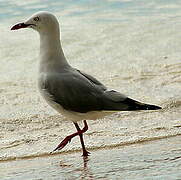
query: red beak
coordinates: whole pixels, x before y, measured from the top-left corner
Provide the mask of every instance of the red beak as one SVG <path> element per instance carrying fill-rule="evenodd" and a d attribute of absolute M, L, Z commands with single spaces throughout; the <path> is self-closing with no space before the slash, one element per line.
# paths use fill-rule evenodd
<path fill-rule="evenodd" d="M 10 29 L 13 30 L 17 30 L 23 28 L 25 28 L 31 25 L 35 25 L 33 24 L 27 24 L 23 23 L 19 23 L 15 25 Z"/>

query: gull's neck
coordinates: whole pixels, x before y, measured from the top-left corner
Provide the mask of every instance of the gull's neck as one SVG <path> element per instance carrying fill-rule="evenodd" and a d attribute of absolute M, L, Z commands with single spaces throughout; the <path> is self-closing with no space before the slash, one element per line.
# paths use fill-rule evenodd
<path fill-rule="evenodd" d="M 51 29 L 51 31 L 43 32 L 40 33 L 40 59 L 41 57 L 40 64 L 40 71 L 48 71 L 44 69 L 46 69 L 49 68 L 53 66 L 57 67 L 57 66 L 61 68 L 62 67 L 69 66 L 68 62 L 67 62 L 65 57 L 61 46 L 60 37 L 59 28 L 55 29 Z"/>

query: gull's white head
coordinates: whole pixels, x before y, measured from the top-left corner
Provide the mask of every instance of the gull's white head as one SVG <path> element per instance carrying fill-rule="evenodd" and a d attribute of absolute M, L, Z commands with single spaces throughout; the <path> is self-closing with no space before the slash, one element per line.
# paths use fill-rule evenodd
<path fill-rule="evenodd" d="M 42 11 L 34 14 L 28 19 L 25 22 L 19 23 L 15 25 L 10 29 L 13 30 L 17 30 L 23 28 L 31 28 L 39 32 L 40 33 L 46 33 L 59 30 L 59 25 L 57 19 L 52 13 L 44 11 Z"/>

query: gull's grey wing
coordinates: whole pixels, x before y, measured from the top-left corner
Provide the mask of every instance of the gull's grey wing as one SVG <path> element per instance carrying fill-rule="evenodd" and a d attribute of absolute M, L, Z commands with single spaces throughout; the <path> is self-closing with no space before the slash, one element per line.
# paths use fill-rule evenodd
<path fill-rule="evenodd" d="M 64 109 L 77 112 L 84 113 L 90 111 L 96 111 L 101 110 L 102 107 L 100 99 L 101 95 L 103 92 L 99 86 L 95 85 L 92 83 L 85 77 L 78 72 L 73 69 L 59 73 L 50 74 L 45 77 L 41 79 L 40 88 L 47 92 L 51 97 L 53 101 L 61 105 Z"/>
<path fill-rule="evenodd" d="M 105 86 L 95 78 L 92 76 L 86 73 L 79 70 L 77 70 L 79 73 L 85 77 L 91 82 L 95 85 L 99 86 L 103 92 L 101 98 L 102 104 L 102 108 L 100 109 L 105 110 L 124 110 L 128 109 L 128 106 L 126 102 L 124 104 L 124 102 L 127 98 L 128 97 L 116 91 L 112 90 L 107 90 L 107 87 Z M 118 106 L 118 103 L 120 103 L 120 106 Z"/>
<path fill-rule="evenodd" d="M 105 87 L 102 83 L 92 76 L 88 74 L 77 69 L 76 69 L 79 73 L 85 77 L 91 82 L 98 86 L 103 90 L 106 90 L 107 89 L 106 86 Z"/>
<path fill-rule="evenodd" d="M 131 99 L 120 93 L 112 90 L 110 91 L 106 89 L 107 88 L 90 75 L 80 73 L 80 72 L 74 69 L 70 69 L 63 72 L 59 73 L 50 74 L 45 77 L 41 79 L 40 88 L 47 92 L 50 96 L 52 101 L 57 103 L 61 105 L 64 109 L 77 112 L 84 113 L 91 111 L 120 111 L 135 110 L 148 109 L 148 107 L 143 104 Z"/>

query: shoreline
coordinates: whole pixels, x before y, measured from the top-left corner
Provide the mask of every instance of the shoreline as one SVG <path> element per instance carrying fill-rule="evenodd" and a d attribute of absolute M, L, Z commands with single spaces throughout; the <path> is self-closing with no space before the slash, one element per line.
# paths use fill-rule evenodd
<path fill-rule="evenodd" d="M 137 145 L 147 143 L 151 143 L 157 141 L 162 140 L 179 136 L 181 136 L 181 134 L 174 134 L 172 135 L 166 136 L 154 137 L 146 139 L 140 140 L 129 142 L 122 143 L 118 144 L 113 144 L 97 147 L 92 147 L 86 148 L 90 151 L 94 152 L 98 150 L 108 150 L 117 148 L 126 147 L 133 145 Z M 46 152 L 39 154 L 35 154 L 27 155 L 20 157 L 9 157 L 0 159 L 0 163 L 13 161 L 22 160 L 30 160 L 36 158 L 42 158 L 55 156 L 62 155 L 67 155 L 69 154 L 81 152 L 81 149 L 73 149 L 66 151 L 67 150 L 63 150 L 52 153 L 50 152 Z"/>
<path fill-rule="evenodd" d="M 117 147 L 110 149 L 101 149 L 93 150 L 90 156 L 86 159 L 82 158 L 80 152 L 66 153 L 58 153 L 50 156 L 42 157 L 38 157 L 31 159 L 24 159 L 13 161 L 9 161 L 0 163 L 0 167 L 2 164 L 0 176 L 2 180 L 15 179 L 59 179 L 111 179 L 109 178 L 115 179 L 119 178 L 126 179 L 138 178 L 147 179 L 157 178 L 162 179 L 176 179 L 181 177 L 181 170 L 179 173 L 179 169 L 181 169 L 181 165 L 178 161 L 181 159 L 180 152 L 180 135 L 175 137 L 157 140 L 144 143 L 138 144 L 134 144 L 127 146 L 121 147 Z"/>

